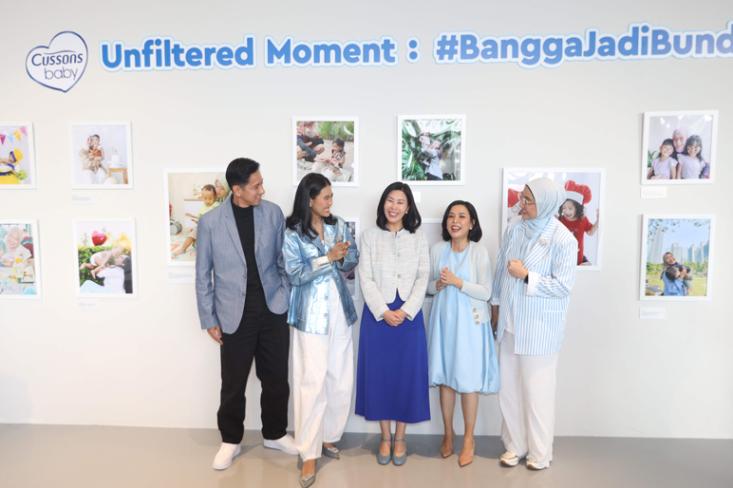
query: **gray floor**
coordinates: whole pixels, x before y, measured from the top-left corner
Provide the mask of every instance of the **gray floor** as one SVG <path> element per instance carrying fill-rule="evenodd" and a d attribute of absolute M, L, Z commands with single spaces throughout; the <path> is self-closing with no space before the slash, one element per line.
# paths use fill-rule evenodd
<path fill-rule="evenodd" d="M 439 436 L 408 435 L 410 457 L 404 467 L 378 466 L 373 458 L 379 436 L 363 434 L 347 434 L 340 444 L 344 451 L 341 460 L 319 461 L 316 487 L 452 487 L 457 486 L 520 487 L 660 487 L 733 488 L 733 440 L 690 440 L 557 437 L 555 447 L 555 461 L 550 469 L 533 473 L 521 465 L 515 468 L 500 468 L 496 460 L 502 449 L 497 437 L 477 438 L 477 455 L 473 464 L 463 468 L 457 467 L 457 455 L 443 461 L 438 454 Z M 0 425 L 0 488 L 50 487 L 96 488 L 135 487 L 298 487 L 297 458 L 262 448 L 259 432 L 246 432 L 243 453 L 227 471 L 215 472 L 209 466 L 219 444 L 218 432 L 209 430 L 20 425 Z"/>

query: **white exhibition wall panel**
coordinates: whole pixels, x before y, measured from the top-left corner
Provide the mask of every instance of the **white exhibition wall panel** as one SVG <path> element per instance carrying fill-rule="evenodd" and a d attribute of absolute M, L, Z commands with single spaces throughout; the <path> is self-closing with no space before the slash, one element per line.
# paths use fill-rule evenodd
<path fill-rule="evenodd" d="M 203 8 L 196 2 L 129 2 L 109 6 L 81 0 L 67 3 L 23 2 L 3 11 L 4 25 L 24 25 L 20 30 L 3 29 L 0 126 L 20 122 L 32 125 L 34 169 L 25 191 L 0 191 L 0 220 L 36 223 L 42 295 L 0 301 L 0 423 L 96 424 L 215 428 L 220 379 L 218 349 L 198 325 L 191 269 L 170 253 L 177 221 L 197 211 L 202 182 L 213 184 L 231 159 L 245 155 L 261 162 L 268 198 L 290 212 L 298 163 L 294 146 L 294 116 L 330 121 L 358 120 L 358 146 L 346 137 L 347 161 L 358 161 L 358 183 L 335 186 L 335 212 L 359 223 L 360 232 L 375 224 L 375 207 L 382 189 L 397 178 L 399 116 L 460 114 L 464 119 L 459 156 L 461 184 L 418 184 L 414 188 L 422 217 L 438 220 L 451 199 L 468 199 L 477 207 L 492 262 L 498 248 L 503 207 L 502 168 L 589 168 L 603 170 L 603 207 L 600 216 L 600 269 L 579 273 L 569 309 L 566 339 L 559 361 L 557 435 L 733 438 L 733 330 L 726 300 L 733 292 L 727 273 L 733 268 L 730 190 L 733 180 L 733 97 L 730 86 L 733 58 L 664 57 L 659 59 L 567 61 L 553 67 L 484 62 L 440 64 L 432 55 L 433 42 L 442 32 L 472 32 L 479 36 L 585 35 L 587 28 L 622 36 L 635 21 L 682 31 L 723 31 L 733 19 L 727 1 L 703 1 L 692 8 L 684 1 L 596 3 L 562 0 L 551 5 L 462 2 L 360 2 L 282 3 L 211 1 Z M 708 300 L 639 300 L 642 215 L 715 215 L 714 270 L 706 279 L 715 292 Z M 717 110 L 718 131 L 714 181 L 704 185 L 641 185 L 640 176 L 643 113 Z M 118 299 L 78 293 L 80 274 L 74 231 L 74 222 L 134 220 L 135 293 Z M 244 46 L 251 36 L 254 67 L 153 70 L 110 70 L 103 68 L 101 43 L 118 41 L 140 49 L 147 38 L 170 38 L 184 45 Z M 398 62 L 376 66 L 265 66 L 267 38 L 280 45 L 290 36 L 294 41 L 395 41 Z M 72 189 L 80 144 L 71 140 L 72 125 L 129 123 L 130 137 L 119 138 L 114 179 L 123 181 L 125 168 L 131 184 Z M 78 33 L 89 49 L 84 69 L 47 82 L 58 90 L 33 82 L 25 68 L 27 54 L 67 29 Z M 501 425 L 495 396 L 482 397 L 477 434 L 497 434 Z M 253 374 L 248 391 L 247 428 L 259 429 L 259 385 Z M 411 428 L 411 432 L 442 433 L 437 391 L 431 392 L 432 421 Z M 377 426 L 353 415 L 348 430 L 377 432 Z M 170 174 L 208 175 L 166 188 Z M 419 41 L 419 59 L 408 60 L 412 38 Z M 81 49 L 78 39 L 69 37 L 67 45 L 46 48 Z M 459 408 L 455 427 L 462 432 Z M 443 136 L 436 131 L 426 143 Z M 47 76 L 40 67 L 32 75 Z"/>

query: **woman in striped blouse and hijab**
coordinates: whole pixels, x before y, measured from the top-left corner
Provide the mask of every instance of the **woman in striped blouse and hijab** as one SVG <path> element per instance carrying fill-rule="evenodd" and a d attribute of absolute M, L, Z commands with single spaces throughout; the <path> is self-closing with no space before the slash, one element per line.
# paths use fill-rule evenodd
<path fill-rule="evenodd" d="M 575 280 L 577 252 L 577 242 L 573 236 L 553 215 L 565 199 L 565 191 L 548 178 L 540 178 L 529 182 L 520 194 L 521 220 L 507 229 L 500 248 L 491 299 L 491 325 L 497 333 L 501 388 L 499 392 L 499 404 L 502 415 L 502 438 L 506 451 L 500 458 L 501 465 L 516 466 L 525 456 L 527 469 L 540 470 L 549 467 L 552 457 L 557 360 L 564 333 L 565 318 L 571 290 Z"/>

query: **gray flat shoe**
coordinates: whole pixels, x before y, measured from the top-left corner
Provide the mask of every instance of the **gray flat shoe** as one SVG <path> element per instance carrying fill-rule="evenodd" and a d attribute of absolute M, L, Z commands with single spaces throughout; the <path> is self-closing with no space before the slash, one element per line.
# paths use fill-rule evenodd
<path fill-rule="evenodd" d="M 335 446 L 327 447 L 324 445 L 322 449 L 322 452 L 324 456 L 330 458 L 338 460 L 340 459 L 340 450 L 336 447 Z"/>
<path fill-rule="evenodd" d="M 307 477 L 300 477 L 299 482 L 301 488 L 308 488 L 314 484 L 316 479 L 316 475 L 314 474 Z"/>
<path fill-rule="evenodd" d="M 405 449 L 405 453 L 401 456 L 398 456 L 394 455 L 394 451 L 392 457 L 392 461 L 395 466 L 400 466 L 404 465 L 407 459 L 407 452 Z M 399 439 L 395 438 L 394 443 L 401 442 L 405 443 L 407 441 L 403 438 Z"/>
<path fill-rule="evenodd" d="M 392 443 L 391 439 L 381 439 L 380 443 L 390 443 L 390 451 L 388 455 L 382 456 L 378 449 L 376 457 L 379 465 L 385 465 L 389 464 L 392 459 Z"/>

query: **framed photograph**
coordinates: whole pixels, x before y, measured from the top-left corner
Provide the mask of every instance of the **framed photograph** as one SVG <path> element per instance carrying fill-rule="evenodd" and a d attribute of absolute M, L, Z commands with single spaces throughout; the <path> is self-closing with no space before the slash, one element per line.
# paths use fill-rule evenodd
<path fill-rule="evenodd" d="M 328 178 L 334 186 L 358 186 L 358 117 L 324 117 L 296 116 L 292 118 L 293 142 L 293 181 L 296 186 L 306 174 L 315 172 L 322 174 Z"/>
<path fill-rule="evenodd" d="M 40 265 L 38 253 L 40 249 L 36 222 L 31 220 L 16 220 L 2 219 L 0 223 L 0 298 L 34 298 L 40 296 Z"/>
<path fill-rule="evenodd" d="M 109 123 L 78 123 L 71 126 L 72 189 L 112 189 L 131 188 L 133 183 L 131 133 L 130 124 L 126 122 L 113 122 Z"/>
<path fill-rule="evenodd" d="M 207 212 L 217 207 L 224 202 L 231 192 L 226 181 L 224 171 L 203 170 L 170 170 L 165 173 L 165 193 L 167 200 L 165 210 L 165 221 L 168 226 L 167 237 L 167 260 L 169 265 L 176 266 L 194 266 L 196 255 L 196 232 L 199 219 Z"/>
<path fill-rule="evenodd" d="M 398 156 L 398 179 L 411 184 L 440 185 L 462 185 L 465 181 L 466 132 L 465 115 L 399 115 L 397 126 Z"/>
<path fill-rule="evenodd" d="M 711 183 L 715 174 L 717 161 L 716 157 L 717 141 L 718 111 L 714 110 L 703 110 L 699 111 L 644 112 L 643 131 L 643 143 L 641 173 L 642 184 L 700 184 Z"/>
<path fill-rule="evenodd" d="M 605 170 L 597 168 L 503 168 L 502 213 L 502 236 L 508 225 L 520 220 L 519 196 L 527 182 L 540 177 L 548 177 L 557 183 L 566 190 L 566 199 L 556 213 L 556 217 L 575 237 L 578 242 L 578 251 L 577 262 L 579 270 L 597 271 L 601 269 L 601 220 L 604 197 Z"/>
<path fill-rule="evenodd" d="M 36 168 L 34 150 L 34 145 L 32 125 L 27 123 L 0 122 L 0 190 L 7 189 L 32 189 L 36 187 Z"/>
<path fill-rule="evenodd" d="M 711 244 L 714 228 L 714 215 L 644 215 L 642 231 L 640 300 L 690 301 L 711 299 L 711 284 L 712 260 Z"/>
<path fill-rule="evenodd" d="M 352 298 L 356 299 L 359 288 L 358 281 L 356 274 L 356 267 L 347 273 L 342 273 Z M 360 227 L 358 218 L 350 217 L 342 217 L 345 221 L 355 241 L 358 246 L 359 240 L 359 235 Z"/>
<path fill-rule="evenodd" d="M 135 230 L 134 219 L 100 219 L 98 220 L 79 220 L 74 222 L 74 238 L 75 274 L 77 278 L 77 289 L 79 297 L 130 297 L 136 295 L 137 285 L 134 268 L 136 257 Z"/>

